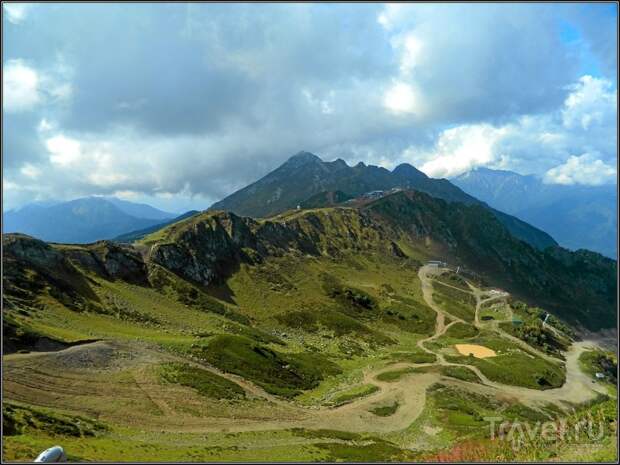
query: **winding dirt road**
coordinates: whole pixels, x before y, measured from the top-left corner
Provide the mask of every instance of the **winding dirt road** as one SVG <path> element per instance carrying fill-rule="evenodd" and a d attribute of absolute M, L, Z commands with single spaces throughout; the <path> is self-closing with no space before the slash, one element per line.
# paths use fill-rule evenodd
<path fill-rule="evenodd" d="M 261 398 L 273 405 L 281 407 L 290 413 L 289 419 L 255 419 L 190 416 L 176 410 L 173 403 L 167 403 L 165 399 L 166 386 L 162 386 L 150 378 L 144 368 L 148 363 L 178 360 L 187 363 L 187 360 L 142 346 L 134 346 L 145 354 L 144 365 L 138 368 L 134 375 L 135 383 L 152 402 L 165 414 L 167 425 L 171 431 L 205 432 L 216 431 L 250 431 L 284 429 L 299 427 L 314 429 L 324 428 L 355 432 L 390 432 L 405 429 L 418 418 L 425 405 L 427 388 L 437 381 L 494 396 L 514 399 L 537 408 L 551 402 L 565 409 L 567 403 L 579 403 L 587 401 L 606 390 L 601 386 L 593 385 L 590 378 L 580 370 L 578 361 L 580 353 L 597 344 L 586 341 L 574 343 L 566 354 L 566 381 L 562 387 L 543 391 L 501 384 L 489 380 L 476 366 L 446 362 L 442 353 L 431 350 L 425 344 L 442 336 L 450 326 L 463 320 L 447 313 L 433 301 L 433 278 L 445 270 L 424 266 L 418 271 L 424 300 L 436 313 L 435 332 L 430 336 L 417 342 L 420 349 L 437 357 L 437 362 L 417 364 L 399 362 L 377 369 L 370 369 L 365 372 L 361 384 L 373 384 L 380 388 L 378 392 L 337 407 L 303 407 L 269 394 L 253 383 L 236 375 L 223 372 L 214 367 L 197 362 L 190 362 L 238 384 L 252 398 Z M 41 359 L 39 366 L 44 366 L 46 357 L 75 357 L 80 351 L 95 348 L 116 347 L 114 342 L 101 341 L 56 352 L 43 353 L 17 354 L 4 357 L 5 367 L 16 374 L 11 392 L 19 393 L 20 378 L 27 374 L 20 362 L 36 359 Z M 375 379 L 380 373 L 401 368 L 435 366 L 461 366 L 469 369 L 478 376 L 482 384 L 442 377 L 439 373 L 410 373 L 393 382 L 383 382 Z M 485 292 L 470 285 L 476 300 L 475 326 L 490 329 L 478 319 L 481 305 L 502 295 L 485 298 Z M 561 363 L 556 359 L 533 349 L 522 341 L 503 332 L 499 326 L 492 326 L 498 334 L 509 339 L 525 349 L 556 363 Z M 387 405 L 398 401 L 399 407 L 393 415 L 385 417 L 375 415 L 368 411 L 375 406 Z M 446 315 L 453 320 L 449 325 L 445 324 Z"/>

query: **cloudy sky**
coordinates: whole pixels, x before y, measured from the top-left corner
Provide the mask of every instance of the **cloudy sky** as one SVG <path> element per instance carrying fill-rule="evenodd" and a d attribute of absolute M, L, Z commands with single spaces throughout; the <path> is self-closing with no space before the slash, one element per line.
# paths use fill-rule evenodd
<path fill-rule="evenodd" d="M 5 210 L 36 200 L 73 198 L 88 195 L 112 195 L 145 202 L 173 211 L 204 207 L 266 174 L 299 150 L 309 150 L 327 160 L 342 158 L 352 164 L 361 161 L 390 168 L 407 161 L 434 177 L 451 177 L 481 165 L 539 175 L 548 183 L 597 185 L 616 182 L 617 148 L 617 8 L 615 4 L 359 4 L 355 5 L 311 4 L 3 4 L 3 193 Z"/>

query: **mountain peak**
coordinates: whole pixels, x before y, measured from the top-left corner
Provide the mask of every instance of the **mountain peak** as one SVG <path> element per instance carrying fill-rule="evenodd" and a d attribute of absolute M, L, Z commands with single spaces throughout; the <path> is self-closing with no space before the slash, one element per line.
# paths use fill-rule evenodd
<path fill-rule="evenodd" d="M 413 178 L 428 178 L 428 176 L 410 164 L 408 163 L 402 163 L 395 168 L 391 173 L 395 175 Z"/>
<path fill-rule="evenodd" d="M 297 164 L 303 164 L 311 162 L 317 161 L 321 162 L 322 161 L 318 156 L 306 151 L 301 151 L 289 158 L 287 162 L 293 162 Z"/>

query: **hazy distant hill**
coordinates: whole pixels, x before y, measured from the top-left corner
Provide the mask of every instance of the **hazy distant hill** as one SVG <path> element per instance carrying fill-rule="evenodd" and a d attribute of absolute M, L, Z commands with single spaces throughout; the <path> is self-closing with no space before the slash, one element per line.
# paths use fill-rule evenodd
<path fill-rule="evenodd" d="M 144 203 L 136 203 L 116 198 L 117 197 L 103 197 L 124 212 L 130 215 L 138 218 L 167 220 L 176 217 L 176 214 L 160 210 Z"/>
<path fill-rule="evenodd" d="M 147 235 L 158 231 L 171 224 L 182 220 L 190 217 L 199 213 L 199 211 L 195 210 L 191 210 L 189 211 L 169 220 L 154 225 L 149 227 L 136 230 L 125 233 L 113 238 L 113 240 L 120 242 L 130 243 L 141 239 Z"/>
<path fill-rule="evenodd" d="M 231 211 L 243 216 L 266 217 L 288 210 L 308 201 L 316 202 L 315 196 L 323 192 L 340 192 L 348 196 L 357 196 L 373 190 L 386 190 L 397 187 L 417 190 L 448 201 L 456 201 L 468 204 L 483 204 L 479 200 L 466 193 L 446 179 L 432 179 L 409 164 L 401 164 L 392 171 L 380 167 L 359 163 L 352 167 L 340 159 L 330 162 L 324 162 L 316 155 L 306 152 L 300 152 L 273 171 L 257 181 L 212 205 L 210 209 L 225 210 Z M 557 244 L 549 235 L 517 219 L 501 212 L 493 211 L 495 215 L 509 230 L 513 235 L 539 248 Z"/>
<path fill-rule="evenodd" d="M 514 215 L 552 235 L 563 246 L 572 249 L 584 248 L 598 252 L 613 258 L 617 256 L 616 240 L 617 224 L 617 197 L 615 185 L 599 186 L 576 186 L 544 184 L 540 179 L 532 175 L 524 176 L 514 172 L 480 168 L 454 178 L 452 182 L 468 193 L 486 202 L 493 207 Z"/>
<path fill-rule="evenodd" d="M 17 210 L 11 210 L 3 214 L 3 232 L 18 232 L 28 234 L 43 240 L 54 242 L 77 243 L 87 243 L 102 239 L 109 239 L 126 232 L 148 227 L 174 217 L 174 214 L 164 212 L 145 204 L 137 204 L 113 198 L 95 197 L 88 197 L 65 202 L 49 204 L 33 204 L 27 205 Z"/>

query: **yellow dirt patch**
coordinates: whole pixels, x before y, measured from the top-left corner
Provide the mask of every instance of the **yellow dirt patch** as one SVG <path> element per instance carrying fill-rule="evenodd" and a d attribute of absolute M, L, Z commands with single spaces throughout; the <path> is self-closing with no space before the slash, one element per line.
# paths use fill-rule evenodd
<path fill-rule="evenodd" d="M 485 358 L 497 356 L 496 355 L 495 351 L 486 347 L 480 345 L 470 344 L 455 344 L 455 348 L 463 355 L 472 355 L 477 358 Z"/>

